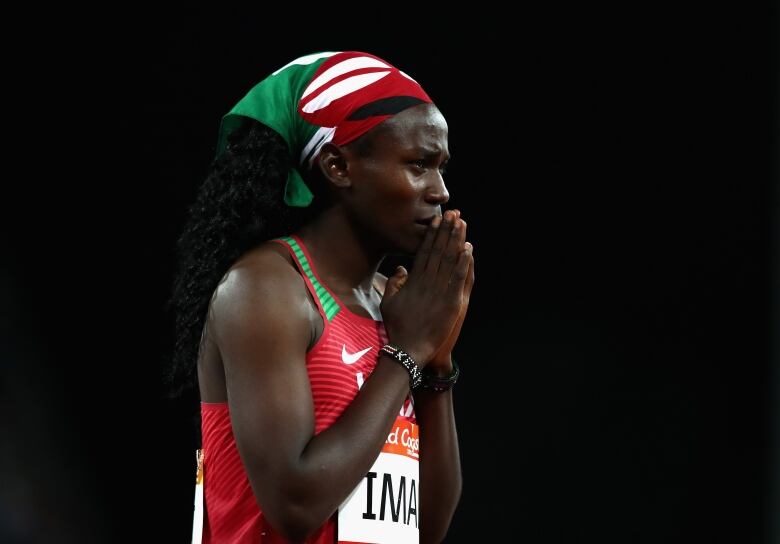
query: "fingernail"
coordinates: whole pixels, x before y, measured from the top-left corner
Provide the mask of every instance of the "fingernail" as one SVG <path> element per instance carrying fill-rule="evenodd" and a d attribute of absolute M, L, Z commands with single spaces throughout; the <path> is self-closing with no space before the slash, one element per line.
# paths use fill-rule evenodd
<path fill-rule="evenodd" d="M 433 227 L 437 227 L 440 225 L 441 221 L 441 216 L 437 216 L 439 215 L 435 216 L 431 223 L 432 228 Z"/>

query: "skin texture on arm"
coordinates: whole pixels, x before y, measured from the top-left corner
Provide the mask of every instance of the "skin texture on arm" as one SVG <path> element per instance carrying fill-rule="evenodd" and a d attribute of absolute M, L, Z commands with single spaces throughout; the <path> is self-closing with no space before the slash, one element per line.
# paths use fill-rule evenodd
<path fill-rule="evenodd" d="M 422 516 L 420 526 L 420 544 L 440 543 L 446 534 L 456 507 L 460 498 L 462 482 L 458 442 L 451 391 L 439 393 L 421 390 L 414 394 L 415 410 L 420 428 L 420 496 Z"/>
<path fill-rule="evenodd" d="M 306 349 L 312 333 L 304 280 L 277 254 L 259 253 L 237 262 L 217 290 L 212 303 L 212 330 L 223 360 L 231 419 L 238 449 L 257 499 L 268 520 L 282 535 L 293 541 L 301 541 L 324 523 L 370 469 L 408 392 L 409 380 L 406 371 L 392 360 L 382 357 L 353 402 L 336 423 L 315 437 L 312 396 L 305 363 Z"/>

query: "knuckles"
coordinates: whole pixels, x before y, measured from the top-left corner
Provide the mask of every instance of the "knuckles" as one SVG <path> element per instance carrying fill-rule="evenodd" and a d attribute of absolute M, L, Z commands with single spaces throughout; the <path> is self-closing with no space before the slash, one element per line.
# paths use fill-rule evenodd
<path fill-rule="evenodd" d="M 467 277 L 467 272 L 465 271 L 455 271 L 453 274 L 453 279 L 460 281 L 465 280 Z"/>

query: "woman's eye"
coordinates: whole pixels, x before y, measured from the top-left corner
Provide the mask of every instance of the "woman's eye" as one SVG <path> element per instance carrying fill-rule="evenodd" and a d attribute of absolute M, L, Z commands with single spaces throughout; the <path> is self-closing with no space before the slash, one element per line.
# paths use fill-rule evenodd
<path fill-rule="evenodd" d="M 425 159 L 416 160 L 411 162 L 413 166 L 422 171 L 426 171 L 431 165 L 429 161 Z M 438 167 L 440 174 L 444 174 L 447 168 L 447 163 L 445 162 Z"/>

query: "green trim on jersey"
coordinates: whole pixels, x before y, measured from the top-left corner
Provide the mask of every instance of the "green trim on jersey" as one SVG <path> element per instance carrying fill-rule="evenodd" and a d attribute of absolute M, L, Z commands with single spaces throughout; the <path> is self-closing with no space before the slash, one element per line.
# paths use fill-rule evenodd
<path fill-rule="evenodd" d="M 300 246 L 294 238 L 287 236 L 278 238 L 289 244 L 293 250 L 296 257 L 302 268 L 315 289 L 317 295 L 327 317 L 328 321 L 332 321 L 341 308 L 330 293 L 323 286 L 318 280 L 313 272 L 306 256 Z"/>

